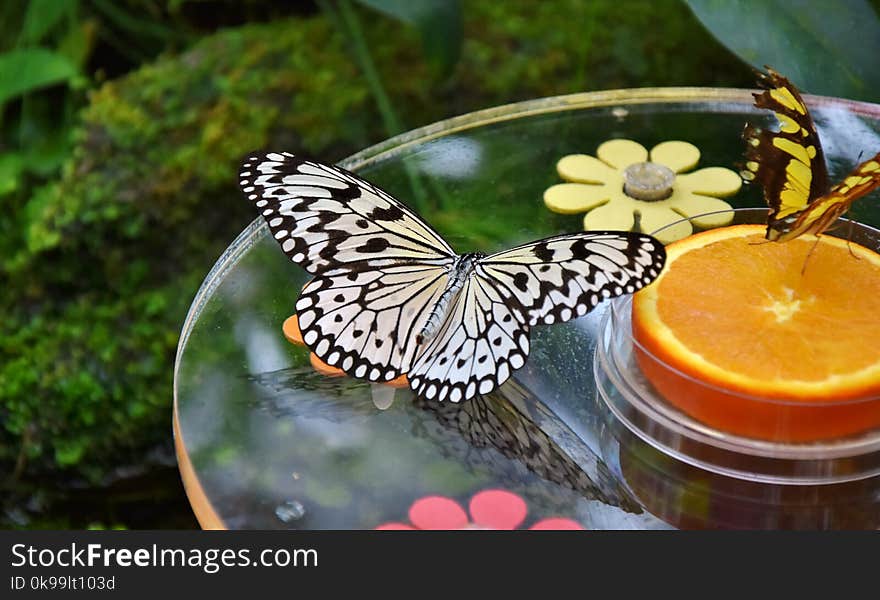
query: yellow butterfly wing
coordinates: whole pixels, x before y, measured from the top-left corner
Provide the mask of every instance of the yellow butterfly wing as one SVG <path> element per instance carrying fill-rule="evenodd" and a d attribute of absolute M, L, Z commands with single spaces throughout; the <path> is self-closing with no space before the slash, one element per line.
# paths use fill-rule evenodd
<path fill-rule="evenodd" d="M 836 185 L 825 195 L 817 199 L 810 204 L 809 208 L 798 215 L 788 235 L 780 241 L 793 238 L 806 233 L 819 234 L 831 227 L 834 223 L 850 206 L 857 199 L 869 193 L 880 186 L 880 152 L 876 156 L 862 163 L 840 183 Z"/>
<path fill-rule="evenodd" d="M 808 110 L 798 90 L 789 80 L 769 68 L 767 74 L 759 73 L 758 82 L 766 91 L 754 95 L 756 107 L 772 110 L 780 124 L 779 131 L 760 130 L 748 125 L 744 134 L 747 144 L 744 177 L 748 181 L 757 180 L 762 186 L 769 209 L 767 238 L 773 240 L 788 234 L 802 212 L 808 209 L 813 201 L 828 192 L 828 174 L 818 134 Z"/>
<path fill-rule="evenodd" d="M 829 228 L 850 206 L 852 202 L 880 186 L 880 154 L 862 163 L 840 183 L 829 189 L 828 174 L 818 133 L 798 89 L 786 78 L 768 67 L 767 74 L 759 73 L 758 82 L 766 91 L 755 95 L 755 107 L 772 110 L 780 124 L 779 132 L 767 131 L 748 126 L 744 134 L 747 144 L 745 169 L 742 176 L 749 181 L 756 180 L 761 182 L 769 209 L 766 238 L 773 241 L 787 241 L 805 234 L 820 234 Z"/>

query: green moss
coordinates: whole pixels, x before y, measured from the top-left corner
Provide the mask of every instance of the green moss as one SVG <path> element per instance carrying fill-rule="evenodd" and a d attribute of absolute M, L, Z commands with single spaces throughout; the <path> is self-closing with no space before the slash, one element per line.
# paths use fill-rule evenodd
<path fill-rule="evenodd" d="M 19 482 L 62 474 L 98 482 L 112 466 L 138 461 L 143 450 L 170 437 L 172 366 L 179 328 L 199 283 L 221 251 L 255 215 L 236 189 L 234 176 L 240 156 L 255 148 L 276 147 L 335 160 L 386 137 L 379 115 L 343 39 L 321 15 L 237 28 L 209 36 L 180 56 L 168 56 L 93 91 L 75 136 L 75 152 L 60 181 L 47 185 L 27 200 L 3 197 L 0 309 L 0 470 L 15 473 Z M 462 60 L 449 81 L 432 81 L 414 33 L 372 13 L 363 20 L 369 44 L 388 91 L 404 122 L 413 127 L 470 110 L 527 98 L 594 89 L 645 85 L 750 84 L 750 72 L 711 39 L 679 3 L 626 2 L 569 0 L 548 3 L 521 1 L 503 3 L 465 2 L 466 37 Z M 727 82 L 717 73 L 734 73 Z"/>

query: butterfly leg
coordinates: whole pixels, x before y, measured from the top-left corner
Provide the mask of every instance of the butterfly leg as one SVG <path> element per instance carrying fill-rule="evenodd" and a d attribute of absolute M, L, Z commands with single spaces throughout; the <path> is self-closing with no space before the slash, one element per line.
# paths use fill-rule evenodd
<path fill-rule="evenodd" d="M 801 275 L 803 276 L 805 272 L 809 259 L 817 246 L 819 242 L 820 234 L 815 235 L 816 240 L 810 249 L 805 258 L 801 271 Z"/>
<path fill-rule="evenodd" d="M 849 221 L 848 235 L 847 240 L 847 245 L 850 255 L 857 260 L 861 260 L 859 256 L 854 253 L 851 246 L 853 229 L 853 222 L 852 218 Z"/>
<path fill-rule="evenodd" d="M 847 247 L 851 256 L 858 261 L 862 259 L 854 253 L 851 246 L 854 227 L 854 220 L 850 219 L 846 219 L 848 224 L 847 229 L 848 230 L 847 237 Z M 844 226 L 839 222 L 829 228 L 825 231 L 838 231 Z"/>

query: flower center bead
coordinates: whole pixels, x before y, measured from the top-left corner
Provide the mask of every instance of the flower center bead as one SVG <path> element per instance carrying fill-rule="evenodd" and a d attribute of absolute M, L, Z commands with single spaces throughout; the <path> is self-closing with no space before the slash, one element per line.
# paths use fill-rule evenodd
<path fill-rule="evenodd" d="M 668 198 L 672 193 L 675 174 L 671 169 L 661 164 L 650 162 L 642 162 L 630 165 L 623 171 L 624 187 L 624 193 L 633 198 L 644 201 L 658 201 Z"/>

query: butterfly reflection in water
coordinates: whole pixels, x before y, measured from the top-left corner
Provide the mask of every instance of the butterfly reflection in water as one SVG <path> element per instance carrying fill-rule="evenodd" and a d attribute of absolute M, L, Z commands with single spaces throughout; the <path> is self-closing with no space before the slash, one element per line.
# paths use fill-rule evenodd
<path fill-rule="evenodd" d="M 535 325 L 561 323 L 587 313 L 606 298 L 634 292 L 657 278 L 665 262 L 665 248 L 651 236 L 630 232 L 585 232 L 555 236 L 489 255 L 478 253 L 456 254 L 445 240 L 409 208 L 372 184 L 343 169 L 283 153 L 252 154 L 243 161 L 239 182 L 244 195 L 257 206 L 287 257 L 315 276 L 303 288 L 295 308 L 305 344 L 323 361 L 355 377 L 384 383 L 406 373 L 411 388 L 421 399 L 461 401 L 492 391 L 525 363 L 529 350 L 529 329 Z"/>
<path fill-rule="evenodd" d="M 806 234 L 819 235 L 832 226 L 854 201 L 880 186 L 880 153 L 859 165 L 839 183 L 831 187 L 819 136 L 809 112 L 798 90 L 787 78 L 768 68 L 766 74 L 758 73 L 758 82 L 766 91 L 754 95 L 756 107 L 772 110 L 780 124 L 779 131 L 760 130 L 748 125 L 743 134 L 747 144 L 745 169 L 741 173 L 746 182 L 756 181 L 762 185 L 769 210 L 766 238 L 772 241 L 784 242 Z"/>

